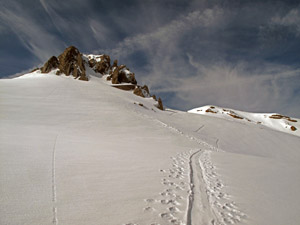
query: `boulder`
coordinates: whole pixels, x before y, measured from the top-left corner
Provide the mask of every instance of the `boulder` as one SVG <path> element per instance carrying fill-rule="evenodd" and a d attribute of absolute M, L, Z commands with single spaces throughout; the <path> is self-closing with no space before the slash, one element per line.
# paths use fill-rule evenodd
<path fill-rule="evenodd" d="M 133 93 L 138 96 L 143 97 L 150 97 L 149 88 L 148 89 L 147 85 L 142 86 L 144 87 L 139 86 L 135 86 L 137 87 L 135 88 Z"/>
<path fill-rule="evenodd" d="M 163 110 L 164 110 L 163 104 L 161 98 L 158 99 L 158 104 L 156 106 L 158 109 Z"/>
<path fill-rule="evenodd" d="M 107 55 L 102 55 L 100 57 L 100 61 L 98 62 L 96 62 L 93 58 L 91 63 L 90 61 L 92 60 L 89 61 L 89 65 L 93 67 L 94 71 L 102 74 L 106 74 L 109 73 L 110 67 L 111 67 L 110 64 L 110 57 Z"/>
<path fill-rule="evenodd" d="M 58 57 L 52 56 L 44 65 L 41 69 L 41 72 L 44 73 L 48 73 L 52 70 L 58 68 L 59 64 L 59 62 L 57 58 Z"/>
<path fill-rule="evenodd" d="M 112 67 L 112 73 L 111 77 L 112 83 L 113 84 L 130 83 L 135 85 L 137 82 L 135 78 L 135 74 L 130 71 L 125 65 L 121 65 L 117 67 Z"/>

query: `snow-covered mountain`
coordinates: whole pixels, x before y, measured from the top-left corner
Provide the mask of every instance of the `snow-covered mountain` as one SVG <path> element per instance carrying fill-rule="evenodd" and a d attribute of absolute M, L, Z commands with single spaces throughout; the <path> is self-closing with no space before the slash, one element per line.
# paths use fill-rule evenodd
<path fill-rule="evenodd" d="M 205 106 L 189 110 L 188 112 L 193 113 L 227 119 L 244 123 L 253 123 L 263 125 L 270 128 L 295 135 L 300 136 L 300 119 L 293 118 L 275 113 L 252 113 L 246 112 L 225 108 L 214 106 Z"/>
<path fill-rule="evenodd" d="M 0 80 L 0 220 L 0 224 L 12 225 L 25 224 L 35 225 L 48 224 L 78 225 L 95 224 L 111 225 L 122 224 L 156 225 L 175 224 L 253 224 L 257 225 L 280 224 L 298 224 L 300 220 L 300 196 L 298 191 L 300 184 L 300 139 L 297 135 L 299 124 L 282 117 L 274 121 L 288 121 L 298 129 L 292 133 L 286 133 L 269 128 L 266 121 L 273 119 L 253 114 L 208 106 L 197 110 L 211 110 L 217 113 L 206 112 L 202 115 L 170 109 L 160 110 L 158 101 L 133 79 L 133 73 L 125 66 L 119 68 L 116 61 L 113 65 L 101 67 L 100 62 L 108 65 L 106 55 L 86 55 L 75 52 L 76 58 L 72 57 L 68 66 L 62 65 L 63 57 L 53 58 L 41 68 L 17 78 Z M 122 86 L 121 90 L 113 86 Z M 124 83 L 122 79 L 130 80 Z"/>

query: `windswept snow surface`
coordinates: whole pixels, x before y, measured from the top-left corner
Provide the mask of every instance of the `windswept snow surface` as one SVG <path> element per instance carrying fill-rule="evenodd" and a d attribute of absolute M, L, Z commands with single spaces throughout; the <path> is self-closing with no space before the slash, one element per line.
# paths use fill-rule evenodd
<path fill-rule="evenodd" d="M 91 76 L 88 82 L 75 80 L 71 77 L 53 75 L 55 71 L 49 74 L 32 73 L 15 79 L 0 79 L 0 224 L 13 225 L 28 224 L 32 225 L 49 224 L 74 225 L 99 224 L 111 225 L 122 224 L 163 224 L 254 224 L 259 225 L 278 224 L 299 224 L 300 198 L 298 191 L 300 184 L 300 137 L 269 129 L 261 124 L 251 123 L 243 123 L 173 110 L 161 111 L 154 107 L 155 101 L 151 98 L 143 98 L 133 95 L 131 91 L 123 91 L 110 87 L 104 79 Z"/>

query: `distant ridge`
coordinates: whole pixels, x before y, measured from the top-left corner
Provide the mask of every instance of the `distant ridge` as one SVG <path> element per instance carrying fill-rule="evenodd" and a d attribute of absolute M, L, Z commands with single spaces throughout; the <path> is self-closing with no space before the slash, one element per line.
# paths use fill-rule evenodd
<path fill-rule="evenodd" d="M 224 119 L 228 119 L 237 121 L 241 122 L 258 124 L 263 125 L 270 128 L 284 132 L 296 135 L 296 136 L 300 136 L 300 119 L 293 118 L 275 113 L 252 113 L 246 112 L 214 106 L 209 105 L 201 107 L 192 109 L 187 112 L 192 113 L 216 117 Z"/>

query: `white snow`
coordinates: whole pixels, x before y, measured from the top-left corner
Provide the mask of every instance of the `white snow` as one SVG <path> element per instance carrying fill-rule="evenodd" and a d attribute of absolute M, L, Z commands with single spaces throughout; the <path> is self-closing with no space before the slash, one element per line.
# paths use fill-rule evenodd
<path fill-rule="evenodd" d="M 190 110 L 187 112 L 193 113 L 227 119 L 238 121 L 243 123 L 246 122 L 260 124 L 273 129 L 288 133 L 295 135 L 300 136 L 300 119 L 292 118 L 275 113 L 252 113 L 235 110 L 231 109 L 208 105 Z M 297 129 L 293 131 L 291 128 L 293 127 Z M 237 116 L 238 118 L 233 117 Z M 279 118 L 282 117 L 284 118 Z"/>
<path fill-rule="evenodd" d="M 101 62 L 101 56 L 102 56 L 104 55 L 100 55 L 88 54 L 83 54 L 83 57 L 89 60 L 86 61 L 93 59 L 97 62 Z"/>
<path fill-rule="evenodd" d="M 265 225 L 299 224 L 300 198 L 298 191 L 300 184 L 300 137 L 274 130 L 256 122 L 267 123 L 259 117 L 250 117 L 237 111 L 233 112 L 255 122 L 250 122 L 246 119 L 240 120 L 218 113 L 220 118 L 183 112 L 169 109 L 161 111 L 154 107 L 155 101 L 151 98 L 141 98 L 129 92 L 110 87 L 104 79 L 89 74 L 90 81 L 79 81 L 70 76 L 57 76 L 54 71 L 48 74 L 40 74 L 38 71 L 18 78 L 0 80 L 0 214 L 0 224 L 12 225 L 23 224 L 37 225 L 44 224 L 82 225 L 91 224 L 103 224 L 107 225 L 126 224 L 246 224 Z"/>

